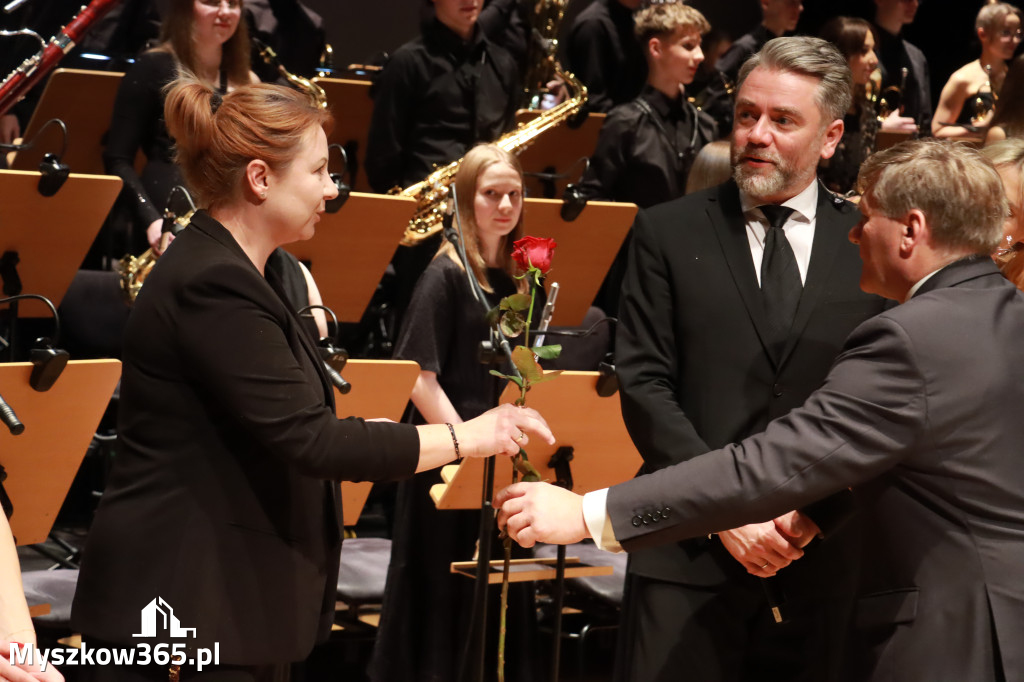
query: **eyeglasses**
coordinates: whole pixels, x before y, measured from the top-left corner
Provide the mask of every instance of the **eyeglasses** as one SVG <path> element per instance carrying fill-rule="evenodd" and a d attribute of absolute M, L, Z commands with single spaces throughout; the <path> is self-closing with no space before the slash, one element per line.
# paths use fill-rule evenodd
<path fill-rule="evenodd" d="M 213 8 L 218 8 L 225 4 L 229 10 L 239 9 L 241 4 L 241 0 L 198 0 L 201 5 Z"/>
<path fill-rule="evenodd" d="M 1010 39 L 1020 41 L 1024 38 L 1024 31 L 1020 30 L 1012 31 L 1008 29 L 1003 29 L 999 31 L 999 36 L 1004 39 Z"/>

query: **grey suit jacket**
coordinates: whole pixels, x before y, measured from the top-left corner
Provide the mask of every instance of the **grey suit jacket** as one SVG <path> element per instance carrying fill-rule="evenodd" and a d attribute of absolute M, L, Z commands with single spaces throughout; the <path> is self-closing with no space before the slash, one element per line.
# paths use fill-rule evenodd
<path fill-rule="evenodd" d="M 628 551 L 766 519 L 852 485 L 862 499 L 868 536 L 849 667 L 855 679 L 980 681 L 997 679 L 1000 666 L 1007 680 L 1024 680 L 1024 464 L 1024 342 L 1024 295 L 1004 279 L 989 259 L 977 257 L 956 262 L 934 275 L 910 301 L 863 323 L 854 331 L 823 386 L 802 406 L 770 424 L 765 433 L 610 489 L 607 506 L 617 538 Z"/>

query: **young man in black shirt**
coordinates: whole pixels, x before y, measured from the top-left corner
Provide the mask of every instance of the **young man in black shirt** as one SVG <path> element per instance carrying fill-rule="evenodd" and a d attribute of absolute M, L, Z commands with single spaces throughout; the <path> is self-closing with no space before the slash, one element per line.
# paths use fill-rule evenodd
<path fill-rule="evenodd" d="M 487 39 L 477 22 L 483 0 L 433 0 L 434 15 L 424 22 L 421 36 L 396 50 L 373 88 L 374 108 L 367 142 L 366 173 L 373 190 L 383 193 L 395 187 L 405 188 L 422 180 L 435 169 L 461 158 L 476 143 L 494 141 L 512 127 L 520 89 L 520 73 L 511 54 Z M 417 280 L 440 246 L 440 233 L 411 248 L 399 248 L 391 262 L 396 275 L 388 297 L 400 321 Z"/>
<path fill-rule="evenodd" d="M 588 110 L 605 113 L 615 106 L 629 101 L 637 96 L 644 84 L 646 69 L 642 47 L 634 35 L 633 13 L 641 4 L 641 0 L 595 0 L 573 21 L 566 39 L 568 68 L 588 87 Z"/>
<path fill-rule="evenodd" d="M 612 109 L 604 124 L 588 169 L 581 183 L 581 189 L 588 198 L 635 203 L 643 209 L 684 195 L 689 171 L 698 150 L 717 137 L 716 125 L 710 117 L 700 112 L 687 100 L 684 89 L 694 78 L 698 67 L 704 58 L 701 49 L 701 37 L 711 26 L 699 11 L 680 2 L 652 5 L 636 14 L 635 35 L 644 49 L 648 68 L 647 82 L 637 99 Z M 609 315 L 615 315 L 629 241 L 628 236 L 604 281 L 597 303 Z"/>

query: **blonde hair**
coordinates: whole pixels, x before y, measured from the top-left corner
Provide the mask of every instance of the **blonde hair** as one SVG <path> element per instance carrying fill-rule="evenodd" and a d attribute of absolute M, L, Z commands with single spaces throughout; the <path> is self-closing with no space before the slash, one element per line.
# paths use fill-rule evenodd
<path fill-rule="evenodd" d="M 728 140 L 717 140 L 704 146 L 697 155 L 689 172 L 686 187 L 686 195 L 705 189 L 719 185 L 727 181 L 731 177 L 732 171 L 730 144 Z"/>
<path fill-rule="evenodd" d="M 995 2 L 986 5 L 980 9 L 976 17 L 975 26 L 976 30 L 981 29 L 988 33 L 998 29 L 1009 15 L 1013 15 L 1020 16 L 1020 10 L 1015 6 L 1011 4 L 1002 2 Z"/>
<path fill-rule="evenodd" d="M 664 2 L 641 9 L 634 16 L 634 33 L 640 43 L 646 49 L 647 42 L 653 37 L 661 37 L 680 29 L 686 32 L 694 31 L 703 35 L 711 29 L 711 25 L 699 10 L 681 2 Z"/>
<path fill-rule="evenodd" d="M 1003 226 L 1008 206 L 1001 180 L 991 162 L 977 150 L 955 142 L 932 139 L 922 139 L 904 142 L 874 154 L 865 161 L 858 176 L 858 188 L 884 216 L 894 219 L 902 219 L 913 209 L 921 210 L 925 215 L 936 243 L 947 248 L 988 255 L 995 249 L 1003 235 Z"/>
<path fill-rule="evenodd" d="M 471 269 L 480 286 L 489 293 L 494 291 L 487 278 L 487 265 L 482 254 L 477 223 L 475 217 L 475 200 L 479 178 L 488 167 L 500 163 L 506 164 L 515 170 L 522 186 L 523 174 L 521 164 L 516 156 L 492 144 L 481 144 L 472 148 L 462 159 L 454 181 L 457 197 L 463 242 Z M 502 238 L 499 248 L 500 268 L 511 276 L 517 275 L 515 263 L 511 256 L 511 243 L 523 236 L 523 210 L 512 231 Z M 461 266 L 461 261 L 451 243 L 445 241 L 439 249 L 436 257 L 446 256 Z M 525 292 L 529 287 L 525 279 L 516 280 L 518 291 Z"/>
<path fill-rule="evenodd" d="M 286 169 L 294 158 L 308 130 L 316 125 L 328 130 L 333 122 L 332 114 L 312 105 L 305 95 L 285 87 L 262 83 L 242 86 L 222 97 L 208 85 L 191 76 L 184 76 L 168 86 L 164 114 L 169 134 L 176 140 L 175 160 L 199 206 L 206 208 L 236 195 L 248 163 L 254 159 L 262 159 L 274 170 Z"/>

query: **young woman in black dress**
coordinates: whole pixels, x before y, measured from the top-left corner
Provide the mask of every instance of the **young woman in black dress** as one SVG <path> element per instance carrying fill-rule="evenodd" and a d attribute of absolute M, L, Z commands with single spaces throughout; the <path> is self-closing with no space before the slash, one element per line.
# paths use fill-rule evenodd
<path fill-rule="evenodd" d="M 124 182 L 123 200 L 131 207 L 131 228 L 126 248 L 135 255 L 150 247 L 158 249 L 161 238 L 162 213 L 172 188 L 184 182 L 172 156 L 173 141 L 167 131 L 163 116 L 164 87 L 176 78 L 180 70 L 188 71 L 223 94 L 241 85 L 259 81 L 250 70 L 250 45 L 245 23 L 241 21 L 241 0 L 173 0 L 163 24 L 160 45 L 142 54 L 124 76 L 117 93 L 103 157 L 107 173 L 120 176 Z M 141 174 L 135 171 L 135 160 L 140 149 L 147 159 Z"/>
<path fill-rule="evenodd" d="M 436 510 L 428 489 L 441 480 L 436 473 L 416 476 L 400 484 L 396 508 L 393 546 L 382 615 L 369 677 L 375 682 L 455 681 L 470 625 L 472 580 L 449 573 L 450 561 L 473 559 L 478 532 L 479 511 Z M 395 358 L 419 362 L 421 370 L 412 393 L 414 423 L 457 423 L 474 417 L 496 405 L 504 383 L 488 373 L 492 366 L 478 362 L 479 343 L 488 338 L 485 307 L 472 298 L 465 271 L 451 244 L 444 244 L 417 283 L 395 352 Z M 522 236 L 523 181 L 521 167 L 516 157 L 490 144 L 471 149 L 464 158 L 455 181 L 458 196 L 462 233 L 473 276 L 487 293 L 488 307 L 496 305 L 503 296 L 526 291 L 526 281 L 514 279 L 511 243 Z M 509 659 L 509 679 L 532 679 L 532 660 L 517 653 L 528 649 L 515 644 L 534 633 L 531 588 L 518 584 L 510 601 L 509 650 L 518 652 Z"/>

